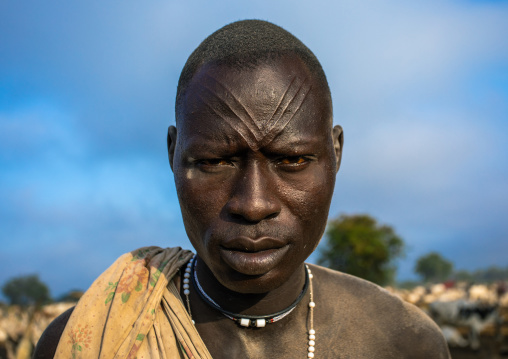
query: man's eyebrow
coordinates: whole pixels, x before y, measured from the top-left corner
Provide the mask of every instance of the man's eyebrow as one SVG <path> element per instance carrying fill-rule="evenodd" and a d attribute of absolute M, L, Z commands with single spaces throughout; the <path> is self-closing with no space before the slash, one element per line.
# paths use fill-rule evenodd
<path fill-rule="evenodd" d="M 199 137 L 195 138 L 191 137 L 186 140 L 185 148 L 185 152 L 192 153 L 199 153 L 220 154 L 226 152 L 231 152 L 233 149 L 238 147 L 235 142 L 230 139 L 226 138 L 218 141 L 217 139 L 212 137 L 208 138 Z"/>
<path fill-rule="evenodd" d="M 263 150 L 276 153 L 279 152 L 289 153 L 292 152 L 296 154 L 303 152 L 314 152 L 315 145 L 320 143 L 324 140 L 321 138 L 312 137 L 301 137 L 290 139 L 286 141 L 277 141 L 277 138 L 273 141 L 261 149 Z"/>

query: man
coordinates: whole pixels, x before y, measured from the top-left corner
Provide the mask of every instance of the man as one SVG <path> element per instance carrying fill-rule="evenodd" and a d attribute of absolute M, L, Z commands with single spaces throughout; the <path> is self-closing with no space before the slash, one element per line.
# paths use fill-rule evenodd
<path fill-rule="evenodd" d="M 369 282 L 304 262 L 316 247 L 324 231 L 342 151 L 343 135 L 340 125 L 333 127 L 331 96 L 323 70 L 312 52 L 287 31 L 267 22 L 250 20 L 230 24 L 208 37 L 190 56 L 182 72 L 178 86 L 176 105 L 176 127 L 170 126 L 168 134 L 168 151 L 186 230 L 198 256 L 189 261 L 190 254 L 177 248 L 163 250 L 151 247 L 124 255 L 96 281 L 71 313 L 65 313 L 43 334 L 35 357 L 62 357 L 261 358 L 265 357 L 292 358 L 449 358 L 448 348 L 439 330 L 422 312 Z"/>

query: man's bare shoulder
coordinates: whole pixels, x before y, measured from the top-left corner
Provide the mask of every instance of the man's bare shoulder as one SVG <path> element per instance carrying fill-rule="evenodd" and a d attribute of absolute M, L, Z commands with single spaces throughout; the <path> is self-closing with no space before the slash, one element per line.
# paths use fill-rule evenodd
<path fill-rule="evenodd" d="M 343 353 L 348 353 L 353 357 L 371 356 L 374 357 L 449 358 L 448 346 L 438 326 L 422 311 L 413 305 L 403 301 L 383 288 L 365 280 L 343 273 L 314 265 L 310 265 L 313 275 L 314 296 L 316 304 L 315 314 L 316 320 L 326 324 L 328 332 L 336 333 L 335 341 L 343 344 L 338 346 Z M 359 350 L 365 351 L 360 356 Z"/>
<path fill-rule="evenodd" d="M 63 313 L 50 323 L 50 325 L 46 328 L 38 342 L 34 352 L 33 359 L 53 358 L 57 348 L 60 338 L 71 315 L 74 309 L 74 306 Z"/>

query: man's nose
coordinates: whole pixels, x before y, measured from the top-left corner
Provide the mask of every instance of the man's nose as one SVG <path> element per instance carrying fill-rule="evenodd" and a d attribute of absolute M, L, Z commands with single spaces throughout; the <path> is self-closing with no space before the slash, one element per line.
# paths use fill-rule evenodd
<path fill-rule="evenodd" d="M 276 194 L 276 184 L 271 181 L 269 170 L 263 170 L 261 164 L 251 164 L 239 174 L 234 187 L 232 196 L 227 204 L 228 213 L 234 218 L 243 220 L 252 223 L 260 222 L 262 220 L 276 217 L 280 213 L 281 207 L 280 202 Z"/>

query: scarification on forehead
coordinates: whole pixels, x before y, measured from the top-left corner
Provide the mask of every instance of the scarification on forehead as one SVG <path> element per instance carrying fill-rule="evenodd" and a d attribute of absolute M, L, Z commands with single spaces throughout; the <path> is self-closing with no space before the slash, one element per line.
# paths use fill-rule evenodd
<path fill-rule="evenodd" d="M 295 75 L 291 81 L 279 100 L 277 105 L 270 116 L 266 118 L 255 118 L 234 94 L 223 84 L 215 78 L 206 73 L 206 80 L 201 82 L 202 89 L 202 93 L 198 92 L 197 95 L 206 106 L 213 112 L 222 119 L 245 140 L 250 148 L 256 150 L 270 143 L 287 125 L 294 117 L 301 107 L 305 99 L 310 92 L 312 87 L 308 78 L 302 80 Z M 211 104 L 209 99 L 215 99 L 222 106 L 217 106 L 215 102 Z M 208 96 L 203 96 L 205 92 Z"/>

